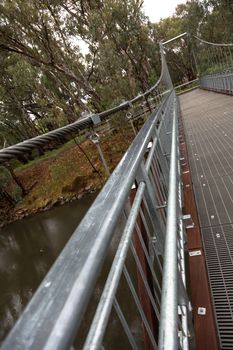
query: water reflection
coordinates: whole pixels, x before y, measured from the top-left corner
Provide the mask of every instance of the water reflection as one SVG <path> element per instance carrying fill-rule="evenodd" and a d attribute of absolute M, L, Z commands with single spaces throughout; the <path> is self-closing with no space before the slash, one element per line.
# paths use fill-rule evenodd
<path fill-rule="evenodd" d="M 92 194 L 79 201 L 68 204 L 61 207 L 57 207 L 47 212 L 37 214 L 30 218 L 25 219 L 10 225 L 5 228 L 0 229 L 0 326 L 0 340 L 2 341 L 14 324 L 49 269 L 78 224 L 81 220 L 95 198 L 97 194 Z"/>

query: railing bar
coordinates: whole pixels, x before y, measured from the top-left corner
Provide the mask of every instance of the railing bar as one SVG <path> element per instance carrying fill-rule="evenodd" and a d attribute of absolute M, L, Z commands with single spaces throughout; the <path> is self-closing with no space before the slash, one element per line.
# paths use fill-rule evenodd
<path fill-rule="evenodd" d="M 84 345 L 84 350 L 97 350 L 101 344 L 110 314 L 115 294 L 119 283 L 129 246 L 130 246 L 130 241 L 134 228 L 140 206 L 145 188 L 145 183 L 141 182 L 137 190 L 132 207 L 130 212 L 116 253 L 103 291 L 94 317 Z"/>
<path fill-rule="evenodd" d="M 170 124 L 171 115 L 172 107 L 172 102 L 171 104 L 172 99 L 171 99 L 167 108 L 167 113 L 166 111 L 167 118 L 164 118 L 164 122 L 162 126 L 161 126 L 163 129 L 163 131 L 161 131 L 161 135 L 160 140 L 161 149 L 166 153 L 166 148 L 167 134 L 168 128 Z"/>
<path fill-rule="evenodd" d="M 159 321 L 160 314 L 159 313 L 159 311 L 155 303 L 155 301 L 151 291 L 144 272 L 142 268 L 142 266 L 138 257 L 135 249 L 132 243 L 131 244 L 131 250 L 135 260 L 137 267 L 139 271 L 145 287 L 150 300 L 153 307 L 155 313 Z M 160 305 L 159 297 L 158 296 L 156 292 L 154 290 L 155 295 L 159 305 Z"/>
<path fill-rule="evenodd" d="M 178 329 L 180 329 L 180 330 L 184 336 L 183 325 L 182 327 L 182 322 L 178 316 L 178 322 L 177 320 L 178 325 Z"/>
<path fill-rule="evenodd" d="M 154 188 L 155 194 L 156 194 L 160 196 L 160 198 L 157 198 L 158 202 L 158 206 L 164 205 L 165 199 L 166 199 L 163 192 L 162 187 L 160 183 L 159 179 L 157 179 L 157 183 L 155 178 L 156 174 L 153 173 L 153 168 L 151 168 L 151 170 L 148 175 L 153 188 Z M 163 219 L 165 219 L 164 216 Z M 161 216 L 161 211 L 160 214 Z"/>
<path fill-rule="evenodd" d="M 167 164 L 163 161 L 164 155 L 160 152 L 159 152 L 161 148 L 160 143 L 159 143 L 157 148 L 154 153 L 151 164 L 151 171 L 153 174 L 157 187 L 159 187 L 161 196 L 163 197 L 163 201 L 167 201 L 167 187 L 168 185 L 166 175 L 166 171 L 170 171 L 169 170 L 166 165 Z"/>
<path fill-rule="evenodd" d="M 153 166 L 151 163 L 151 167 L 148 173 L 148 175 L 150 179 L 152 185 L 156 194 L 158 193 L 156 193 L 158 189 L 157 187 L 159 186 L 156 186 L 155 177 L 156 173 L 155 175 L 155 172 L 153 168 Z M 158 205 L 161 205 L 161 203 L 158 203 Z"/>
<path fill-rule="evenodd" d="M 186 32 L 183 33 L 175 37 L 164 42 L 162 42 L 162 45 L 165 45 L 178 39 L 184 37 L 182 36 L 187 36 L 188 33 Z"/>
<path fill-rule="evenodd" d="M 164 113 L 162 116 L 159 127 L 158 131 L 155 127 L 155 135 L 153 138 L 153 143 L 149 153 L 145 164 L 145 168 L 147 172 L 149 171 L 151 164 L 152 159 L 154 154 L 154 152 L 157 146 L 157 144 L 159 141 L 159 137 L 161 132 L 162 126 L 164 123 L 165 117 L 167 114 L 167 109 L 170 107 L 166 104 L 165 108 Z M 160 106 L 160 108 L 158 112 L 160 114 L 162 114 L 162 108 L 165 106 Z M 167 100 L 170 101 L 170 100 L 171 99 Z M 169 102 L 168 103 L 169 105 Z"/>
<path fill-rule="evenodd" d="M 131 292 L 136 305 L 139 312 L 141 316 L 143 323 L 144 324 L 148 335 L 150 339 L 152 346 L 153 344 L 154 349 L 157 349 L 157 345 L 152 332 L 149 325 L 142 307 L 140 301 L 138 297 L 135 289 L 132 282 L 129 274 L 127 270 L 126 266 L 124 266 L 123 271 L 125 277 Z"/>
<path fill-rule="evenodd" d="M 182 346 L 180 342 L 180 341 L 179 339 L 178 348 L 179 350 L 183 350 Z"/>
<path fill-rule="evenodd" d="M 198 37 L 194 35 L 193 36 L 193 37 L 202 42 L 206 44 L 208 44 L 214 46 L 223 46 L 232 47 L 233 45 L 232 43 L 227 44 L 225 43 L 215 43 L 209 42 Z"/>
<path fill-rule="evenodd" d="M 157 149 L 158 155 L 158 159 L 160 160 L 161 164 L 160 163 L 161 168 L 163 171 L 164 184 L 166 189 L 166 194 L 167 196 L 169 181 L 169 170 L 168 163 L 166 157 L 165 158 L 162 148 L 161 143 L 160 141 Z"/>
<path fill-rule="evenodd" d="M 182 271 L 181 266 L 180 260 L 178 258 L 178 266 L 180 273 Z"/>
<path fill-rule="evenodd" d="M 149 255 L 144 242 L 139 228 L 137 223 L 136 222 L 135 226 L 138 238 L 139 238 L 142 248 L 144 253 L 151 272 L 156 285 L 158 288 L 161 293 L 161 286 L 160 286 L 156 275 L 152 265 L 151 262 Z"/>
<path fill-rule="evenodd" d="M 159 215 L 157 212 L 156 206 L 155 206 L 153 202 L 154 208 L 151 208 L 147 202 L 147 197 L 146 199 L 144 194 L 143 201 L 152 226 L 154 234 L 157 232 L 156 238 L 157 238 L 158 245 L 158 249 L 162 250 L 163 248 L 164 242 L 163 235 L 161 234 L 165 233 L 165 224 L 160 222 L 162 221 L 159 219 Z"/>
<path fill-rule="evenodd" d="M 187 310 L 187 306 L 183 305 L 181 307 L 183 313 L 182 318 L 182 328 L 184 335 L 183 333 L 182 342 L 183 347 L 181 347 L 185 350 L 188 350 L 189 348 L 188 330 L 188 325 Z"/>
<path fill-rule="evenodd" d="M 139 349 L 132 334 L 127 322 L 121 309 L 119 303 L 118 303 L 116 298 L 114 298 L 114 300 L 113 304 L 116 312 L 124 330 L 127 336 L 131 346 L 133 350 L 139 350 Z"/>
<path fill-rule="evenodd" d="M 141 208 L 140 209 L 140 214 L 144 227 L 145 227 L 148 239 L 151 244 L 152 247 L 155 255 L 156 257 L 156 259 L 160 269 L 161 274 L 162 272 L 162 266 L 160 260 L 158 256 L 158 254 L 153 243 L 152 242 L 152 236 L 151 238 L 149 231 L 150 233 L 149 229 L 148 225 L 147 225 L 145 217 L 143 212 Z"/>
<path fill-rule="evenodd" d="M 155 179 L 157 174 L 157 185 L 159 186 L 163 202 L 161 205 L 164 205 L 167 200 L 167 194 L 165 190 L 167 188 L 163 187 L 166 186 L 166 180 L 163 175 L 163 172 L 160 172 L 158 166 L 159 166 L 159 162 L 157 161 L 157 171 L 153 174 Z M 153 159 L 151 168 L 152 172 L 155 171 L 156 161 L 155 159 Z M 162 180 L 160 177 L 162 174 Z"/>
<path fill-rule="evenodd" d="M 168 200 L 167 219 L 166 234 L 164 254 L 163 278 L 162 289 L 161 312 L 161 318 L 159 336 L 159 350 L 166 349 L 173 350 L 177 349 L 177 323 L 178 317 L 177 313 L 178 301 L 177 270 L 177 219 L 176 215 L 177 205 L 177 162 L 178 164 L 177 155 L 177 127 L 176 102 L 174 98 L 173 124 L 172 133 L 171 158 L 169 177 L 169 193 Z"/>
<path fill-rule="evenodd" d="M 179 88 L 187 85 L 197 81 L 200 79 L 198 78 L 196 79 L 194 79 L 185 83 L 182 84 L 174 87 L 175 90 Z"/>

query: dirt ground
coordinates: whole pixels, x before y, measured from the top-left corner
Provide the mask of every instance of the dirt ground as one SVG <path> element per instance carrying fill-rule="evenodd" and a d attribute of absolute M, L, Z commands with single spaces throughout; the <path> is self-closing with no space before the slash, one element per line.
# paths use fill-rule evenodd
<path fill-rule="evenodd" d="M 107 179 L 104 168 L 100 160 L 96 146 L 88 140 L 83 142 L 81 146 L 87 155 L 94 167 L 94 169 L 81 150 L 75 143 L 71 144 L 70 148 L 64 150 L 57 155 L 43 160 L 43 157 L 24 167 L 15 170 L 15 173 L 25 189 L 27 193 L 22 200 L 14 206 L 5 200 L 0 200 L 0 217 L 2 226 L 9 222 L 17 220 L 40 211 L 50 209 L 52 206 L 65 203 L 80 198 L 87 193 L 95 191 L 101 188 Z M 130 145 L 134 137 L 132 129 L 128 128 L 100 137 L 100 144 L 105 158 L 111 172 L 112 172 Z"/>

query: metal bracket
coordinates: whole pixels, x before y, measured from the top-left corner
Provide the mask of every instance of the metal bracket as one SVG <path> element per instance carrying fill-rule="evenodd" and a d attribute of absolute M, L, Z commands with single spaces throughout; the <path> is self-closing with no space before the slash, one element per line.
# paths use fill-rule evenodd
<path fill-rule="evenodd" d="M 132 108 L 133 108 L 133 103 L 131 101 L 127 101 L 129 107 Z"/>
<path fill-rule="evenodd" d="M 134 182 L 131 188 L 131 190 L 135 189 L 136 187 L 136 186 L 135 182 Z"/>
<path fill-rule="evenodd" d="M 190 214 L 185 214 L 187 215 L 183 215 L 182 218 L 184 225 L 186 229 L 189 229 L 194 227 L 194 224 L 192 218 Z"/>
<path fill-rule="evenodd" d="M 191 313 L 193 309 L 192 306 L 191 302 L 189 302 L 188 308 Z"/>
<path fill-rule="evenodd" d="M 99 153 L 99 155 L 105 169 L 106 174 L 109 178 L 110 175 L 110 171 L 106 161 L 100 145 L 99 140 L 99 134 L 97 133 L 93 133 L 90 135 L 90 139 L 93 144 L 95 144 Z"/>
<path fill-rule="evenodd" d="M 154 242 L 156 248 L 159 253 L 163 252 L 164 240 L 165 227 L 164 227 L 162 222 L 160 222 L 158 215 L 159 215 L 157 210 L 156 199 L 153 187 L 152 186 L 148 175 L 143 164 L 142 166 L 142 163 L 138 170 L 136 177 L 136 181 L 139 185 L 140 182 L 144 182 L 146 185 L 145 194 L 145 198 L 151 218 L 152 222 L 153 228 L 157 233 L 156 237 L 153 237 L 153 244 Z"/>
<path fill-rule="evenodd" d="M 183 315 L 180 305 L 178 305 L 178 315 Z"/>
<path fill-rule="evenodd" d="M 189 254 L 190 257 L 195 256 L 200 256 L 201 254 L 201 250 L 197 250 L 193 251 L 190 251 Z"/>
<path fill-rule="evenodd" d="M 99 142 L 99 134 L 97 133 L 93 133 L 90 135 L 90 139 L 93 144 L 98 144 Z"/>
<path fill-rule="evenodd" d="M 94 125 L 97 125 L 101 123 L 101 120 L 99 114 L 91 114 L 90 116 L 92 121 Z"/>
<path fill-rule="evenodd" d="M 198 307 L 198 315 L 206 315 L 206 308 L 204 307 Z"/>
<path fill-rule="evenodd" d="M 165 205 L 156 206 L 156 209 L 162 209 L 167 207 L 167 204 L 163 204 Z"/>
<path fill-rule="evenodd" d="M 131 120 L 132 117 L 132 113 L 131 112 L 127 112 L 126 114 L 126 118 L 129 120 Z"/>

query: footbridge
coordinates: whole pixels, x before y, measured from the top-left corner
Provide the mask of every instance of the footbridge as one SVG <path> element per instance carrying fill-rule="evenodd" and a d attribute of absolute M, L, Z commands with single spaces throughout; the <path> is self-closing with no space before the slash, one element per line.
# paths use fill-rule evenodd
<path fill-rule="evenodd" d="M 233 343 L 233 129 L 233 45 L 210 43 L 200 38 L 184 33 L 160 45 L 162 68 L 160 80 L 145 93 L 110 110 L 88 116 L 72 124 L 0 151 L 0 162 L 4 163 L 47 143 L 51 140 L 89 130 L 95 133 L 96 128 L 120 114 L 125 116 L 125 122 L 131 124 L 135 132 L 134 124 L 136 119 L 144 118 L 145 122 L 128 150 L 106 183 L 102 190 L 34 295 L 1 347 L 5 350 L 20 349 L 143 349 L 233 349 Z M 174 88 L 166 61 L 166 51 L 169 44 L 187 37 L 191 45 L 191 59 L 197 70 L 197 78 Z M 107 172 L 107 167 L 102 153 L 102 160 Z"/>

